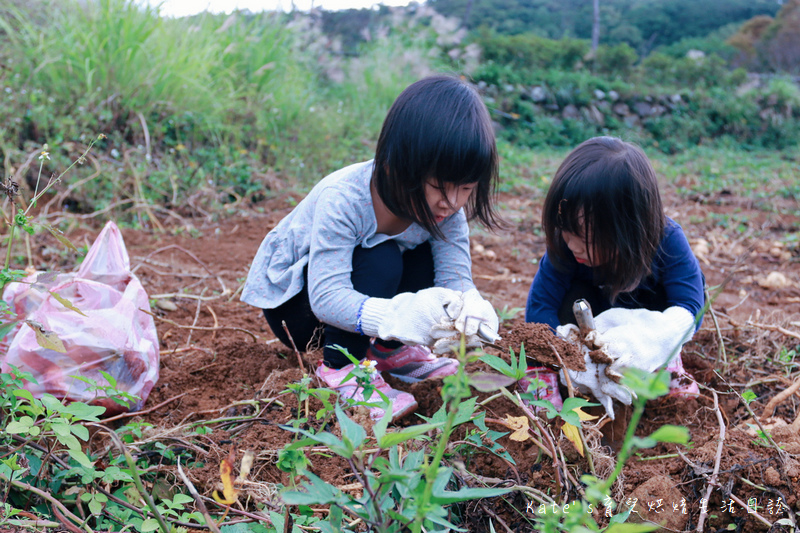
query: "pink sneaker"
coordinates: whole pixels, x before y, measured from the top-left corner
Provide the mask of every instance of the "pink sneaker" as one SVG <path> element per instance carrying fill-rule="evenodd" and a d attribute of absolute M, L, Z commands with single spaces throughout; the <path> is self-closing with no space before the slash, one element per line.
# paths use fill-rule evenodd
<path fill-rule="evenodd" d="M 372 342 L 367 353 L 367 359 L 377 363 L 376 369 L 382 372 L 388 371 L 390 375 L 408 383 L 413 383 L 432 378 L 441 378 L 454 374 L 458 371 L 458 361 L 454 359 L 436 357 L 426 346 L 409 346 L 405 345 L 391 351 L 385 351 Z"/>
<path fill-rule="evenodd" d="M 700 394 L 699 387 L 690 374 L 685 371 L 682 362 L 681 354 L 679 354 L 671 360 L 666 369 L 671 372 L 673 377 L 670 382 L 668 396 L 682 398 L 697 398 Z"/>
<path fill-rule="evenodd" d="M 321 363 L 316 370 L 316 374 L 328 387 L 337 391 L 342 398 L 349 398 L 359 402 L 365 401 L 363 388 L 358 386 L 354 377 L 343 381 L 346 376 L 354 370 L 354 364 L 350 364 L 340 369 L 332 369 Z M 418 405 L 413 395 L 391 388 L 382 378 L 379 371 L 374 371 L 371 375 L 371 383 L 392 402 L 392 419 L 399 419 L 415 411 Z M 370 416 L 374 421 L 382 418 L 385 412 L 382 407 L 369 407 Z M 370 403 L 382 401 L 376 392 L 370 398 Z"/>
<path fill-rule="evenodd" d="M 533 394 L 536 399 L 550 401 L 556 409 L 560 411 L 563 407 L 563 403 L 559 389 L 558 383 L 559 379 L 558 373 L 545 367 L 528 367 L 525 378 L 519 379 L 518 384 L 520 392 L 529 392 Z M 532 383 L 536 378 L 545 384 L 540 384 L 536 389 L 528 390 Z M 539 407 L 534 406 L 534 411 L 538 411 Z"/>
<path fill-rule="evenodd" d="M 668 397 L 687 398 L 696 398 L 701 395 L 699 388 L 692 376 L 684 371 L 674 374 L 669 384 Z"/>

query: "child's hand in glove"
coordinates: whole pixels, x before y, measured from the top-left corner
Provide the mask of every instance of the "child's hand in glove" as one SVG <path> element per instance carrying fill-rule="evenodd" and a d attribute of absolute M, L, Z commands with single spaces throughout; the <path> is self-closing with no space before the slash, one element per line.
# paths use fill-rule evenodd
<path fill-rule="evenodd" d="M 462 293 L 447 288 L 433 287 L 413 293 L 402 293 L 390 299 L 376 298 L 368 298 L 362 306 L 359 325 L 363 334 L 378 337 L 385 340 L 397 340 L 406 344 L 432 346 L 437 339 L 434 328 L 446 324 L 453 324 L 463 308 Z"/>
<path fill-rule="evenodd" d="M 695 320 L 691 313 L 683 307 L 673 306 L 661 312 L 644 309 L 633 309 L 613 308 L 601 313 L 595 318 L 596 330 L 587 334 L 586 341 L 593 343 L 613 360 L 608 369 L 609 375 L 618 379 L 626 368 L 632 367 L 651 372 L 664 365 L 679 352 L 682 346 L 693 335 Z"/>
<path fill-rule="evenodd" d="M 586 372 L 568 371 L 570 377 L 582 392 L 591 392 L 604 406 L 610 417 L 614 418 L 611 397 L 627 405 L 631 404 L 631 392 L 618 383 L 625 369 L 631 367 L 652 372 L 669 361 L 692 335 L 694 330 L 694 318 L 688 310 L 675 305 L 662 312 L 639 309 L 611 308 L 595 317 L 595 330 L 586 335 L 585 342 L 600 349 L 612 362 L 608 365 L 594 362 L 589 355 L 589 349 L 581 342 L 578 328 L 573 325 L 558 326 L 556 333 L 582 347 L 587 368 Z"/>
<path fill-rule="evenodd" d="M 465 345 L 469 348 L 481 346 L 486 339 L 482 339 L 478 333 L 478 329 L 482 325 L 496 336 L 499 326 L 499 320 L 491 303 L 481 297 L 477 289 L 472 289 L 462 294 L 462 307 L 456 319 L 451 323 L 443 323 L 434 328 L 433 336 L 438 339 L 433 346 L 433 352 L 439 354 L 448 353 L 460 348 L 462 333 L 465 337 Z"/>
<path fill-rule="evenodd" d="M 632 398 L 631 393 L 628 389 L 609 378 L 606 373 L 608 365 L 594 362 L 590 356 L 590 349 L 581 342 L 580 332 L 577 326 L 570 324 L 558 326 L 557 331 L 559 336 L 579 346 L 583 353 L 586 371 L 577 371 L 569 369 L 561 369 L 560 374 L 562 383 L 566 384 L 565 370 L 567 372 L 571 382 L 577 391 L 586 394 L 592 394 L 603 406 L 612 421 L 615 417 L 612 400 L 615 399 L 627 405 L 631 404 Z"/>

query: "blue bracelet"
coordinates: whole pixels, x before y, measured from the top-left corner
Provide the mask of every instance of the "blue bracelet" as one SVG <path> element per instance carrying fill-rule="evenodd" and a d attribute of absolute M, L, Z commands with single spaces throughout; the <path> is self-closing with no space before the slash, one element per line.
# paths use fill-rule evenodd
<path fill-rule="evenodd" d="M 364 335 L 362 327 L 362 315 L 363 309 L 367 299 L 365 299 L 360 306 L 357 315 L 357 319 L 355 327 L 355 332 Z"/>

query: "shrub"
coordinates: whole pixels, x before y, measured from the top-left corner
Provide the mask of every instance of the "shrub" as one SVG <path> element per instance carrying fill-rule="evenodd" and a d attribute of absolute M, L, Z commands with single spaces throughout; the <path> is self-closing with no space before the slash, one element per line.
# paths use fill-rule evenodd
<path fill-rule="evenodd" d="M 485 32 L 476 39 L 483 51 L 483 57 L 485 61 L 507 65 L 514 69 L 530 70 L 535 69 L 553 69 L 572 70 L 579 66 L 589 49 L 588 41 L 567 38 L 559 40 L 548 39 L 531 34 L 507 35 L 496 35 Z"/>
<path fill-rule="evenodd" d="M 624 42 L 614 46 L 602 46 L 598 47 L 595 60 L 595 66 L 598 73 L 604 74 L 613 77 L 625 78 L 629 76 L 635 63 L 638 59 L 638 55 L 634 49 Z"/>

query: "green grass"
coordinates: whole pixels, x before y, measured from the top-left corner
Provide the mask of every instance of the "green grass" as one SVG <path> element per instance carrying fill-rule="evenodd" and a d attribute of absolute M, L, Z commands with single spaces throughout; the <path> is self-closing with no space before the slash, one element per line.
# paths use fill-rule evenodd
<path fill-rule="evenodd" d="M 335 169 L 372 157 L 385 112 L 405 86 L 431 72 L 461 72 L 446 54 L 460 45 L 424 16 L 399 18 L 359 49 L 356 56 L 344 55 L 322 32 L 319 21 L 309 16 L 278 13 L 218 15 L 207 14 L 189 19 L 161 19 L 156 11 L 125 0 L 62 1 L 42 0 L 33 3 L 9 2 L 0 7 L 0 32 L 6 40 L 0 59 L 6 68 L 1 69 L 0 144 L 9 172 L 19 168 L 30 155 L 48 142 L 56 171 L 100 132 L 109 137 L 95 147 L 89 163 L 71 173 L 63 187 L 96 176 L 73 191 L 62 209 L 89 213 L 125 201 L 113 212 L 118 218 L 135 202 L 170 207 L 190 197 L 206 210 L 228 210 L 244 198 L 257 201 L 290 187 L 302 192 Z M 800 192 L 795 177 L 800 169 L 795 155 L 766 150 L 746 151 L 726 140 L 714 147 L 694 147 L 671 157 L 664 155 L 636 130 L 626 130 L 626 139 L 641 140 L 664 182 L 674 183 L 681 195 L 712 194 L 728 189 L 758 199 L 767 210 L 773 197 L 793 198 Z M 511 123 L 500 131 L 501 191 L 543 196 L 565 153 L 593 132 L 579 121 L 561 122 L 536 116 L 536 128 L 515 132 Z M 797 91 L 777 81 L 771 89 L 781 105 L 796 104 Z M 588 74 L 551 73 L 552 79 L 584 79 Z M 559 148 L 542 146 L 542 139 L 558 139 Z"/>
<path fill-rule="evenodd" d="M 800 170 L 800 160 L 788 153 L 764 150 L 750 152 L 726 147 L 708 147 L 700 146 L 672 156 L 655 153 L 650 155 L 659 174 L 665 181 L 675 184 L 679 194 L 685 196 L 698 195 L 715 195 L 725 191 L 750 198 L 768 200 L 776 196 L 790 197 L 798 190 L 797 177 Z M 768 210 L 772 204 L 768 202 L 761 202 L 761 208 Z"/>

